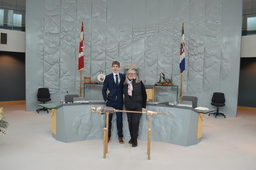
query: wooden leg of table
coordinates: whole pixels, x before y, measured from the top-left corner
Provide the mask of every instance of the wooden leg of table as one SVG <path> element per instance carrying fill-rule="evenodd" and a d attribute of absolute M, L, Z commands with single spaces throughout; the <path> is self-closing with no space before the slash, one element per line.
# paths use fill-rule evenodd
<path fill-rule="evenodd" d="M 150 115 L 148 115 L 148 136 L 147 149 L 148 160 L 150 160 L 150 151 L 151 147 L 150 149 L 151 141 L 151 135 L 150 122 Z"/>
<path fill-rule="evenodd" d="M 107 136 L 106 138 L 107 134 L 106 136 L 107 132 L 106 128 L 104 128 L 103 131 L 104 131 L 103 142 L 103 157 L 105 160 L 106 156 L 106 146 Z"/>
<path fill-rule="evenodd" d="M 106 127 L 102 130 L 104 131 L 103 142 L 103 157 L 105 160 L 106 157 L 107 152 L 108 154 L 108 128 L 109 124 L 108 126 L 109 118 L 109 113 L 106 113 Z"/>
<path fill-rule="evenodd" d="M 150 160 L 150 155 L 151 157 L 150 153 L 151 155 L 151 129 L 149 129 L 149 135 L 148 148 L 148 160 Z"/>
<path fill-rule="evenodd" d="M 52 132 L 55 136 L 56 134 L 56 109 L 52 109 L 52 117 L 51 115 L 52 121 Z"/>
<path fill-rule="evenodd" d="M 109 113 L 106 113 L 106 141 L 105 139 L 106 145 L 106 153 L 108 153 L 108 135 L 109 121 Z"/>

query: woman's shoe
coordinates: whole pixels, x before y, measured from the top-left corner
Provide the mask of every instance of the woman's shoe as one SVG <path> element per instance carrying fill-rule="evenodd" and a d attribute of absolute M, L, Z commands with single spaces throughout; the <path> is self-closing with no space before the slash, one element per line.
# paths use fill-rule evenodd
<path fill-rule="evenodd" d="M 133 139 L 132 146 L 133 147 L 137 147 L 138 145 L 136 138 L 134 141 Z"/>

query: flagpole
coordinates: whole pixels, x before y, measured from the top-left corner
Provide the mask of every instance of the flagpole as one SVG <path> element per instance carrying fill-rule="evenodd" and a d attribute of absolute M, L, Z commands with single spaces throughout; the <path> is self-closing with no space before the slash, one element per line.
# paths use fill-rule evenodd
<path fill-rule="evenodd" d="M 180 95 L 179 100 L 182 101 L 182 79 L 183 75 L 182 77 L 183 73 L 180 73 Z"/>
<path fill-rule="evenodd" d="M 82 70 L 79 71 L 80 75 L 80 97 L 82 97 Z"/>

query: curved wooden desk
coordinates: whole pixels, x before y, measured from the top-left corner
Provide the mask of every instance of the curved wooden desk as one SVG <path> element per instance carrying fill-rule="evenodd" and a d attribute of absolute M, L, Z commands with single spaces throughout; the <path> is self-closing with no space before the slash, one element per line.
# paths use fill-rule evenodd
<path fill-rule="evenodd" d="M 173 107 L 164 105 L 147 105 L 147 110 L 155 111 L 161 113 L 166 113 L 166 115 L 156 115 L 151 116 L 151 140 L 175 144 L 184 146 L 188 146 L 196 144 L 201 141 L 201 136 L 198 136 L 198 132 L 199 128 L 198 125 L 202 126 L 199 122 L 198 112 L 190 108 Z M 105 125 L 105 116 L 103 115 L 91 113 L 90 107 L 96 105 L 104 105 L 104 102 L 101 103 L 97 102 L 98 103 L 80 104 L 69 104 L 59 105 L 56 109 L 56 117 L 51 120 L 56 121 L 55 124 L 56 127 L 51 128 L 56 130 L 52 135 L 55 139 L 64 142 L 73 142 L 78 141 L 99 139 L 103 139 L 103 129 Z M 142 114 L 140 125 L 139 135 L 138 139 L 143 140 L 147 140 L 147 116 Z M 125 140 L 130 138 L 128 127 L 127 115 L 123 112 L 123 132 Z M 111 138 L 118 138 L 117 133 L 116 122 L 111 125 L 113 129 Z M 115 122 L 115 115 L 113 115 L 113 122 Z M 54 126 L 54 122 L 51 124 Z"/>

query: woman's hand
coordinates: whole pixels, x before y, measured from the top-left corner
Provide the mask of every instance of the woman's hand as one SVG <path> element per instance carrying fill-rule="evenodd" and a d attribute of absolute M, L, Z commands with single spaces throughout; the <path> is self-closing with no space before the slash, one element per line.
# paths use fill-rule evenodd
<path fill-rule="evenodd" d="M 147 112 L 146 108 L 142 108 L 142 112 L 143 114 L 147 113 Z"/>

